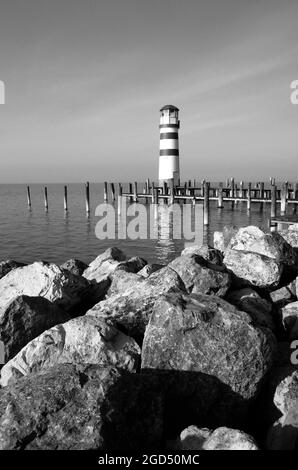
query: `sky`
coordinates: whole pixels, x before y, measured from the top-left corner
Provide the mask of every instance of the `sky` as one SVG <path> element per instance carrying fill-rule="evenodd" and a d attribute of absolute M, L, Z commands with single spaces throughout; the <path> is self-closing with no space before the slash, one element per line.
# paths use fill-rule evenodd
<path fill-rule="evenodd" d="M 25 0 L 0 0 L 0 78 L 5 84 L 6 104 L 0 106 L 0 183 L 111 181 L 140 181 L 148 178 L 157 179 L 159 151 L 159 109 L 166 104 L 176 105 L 180 110 L 180 162 L 182 179 L 194 178 L 221 181 L 231 176 L 245 181 L 267 179 L 272 175 L 279 179 L 298 180 L 298 107 L 290 102 L 291 82 L 298 79 L 298 0 Z"/>

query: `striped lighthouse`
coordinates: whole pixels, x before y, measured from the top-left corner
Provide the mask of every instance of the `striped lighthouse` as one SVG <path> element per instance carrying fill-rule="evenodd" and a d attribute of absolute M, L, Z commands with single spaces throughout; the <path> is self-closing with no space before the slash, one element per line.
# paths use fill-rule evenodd
<path fill-rule="evenodd" d="M 180 122 L 178 118 L 179 109 L 175 106 L 171 105 L 166 105 L 160 109 L 160 144 L 159 167 L 159 179 L 160 183 L 173 179 L 176 186 L 179 182 L 180 177 L 179 158 L 179 146 L 178 131 L 180 127 Z"/>

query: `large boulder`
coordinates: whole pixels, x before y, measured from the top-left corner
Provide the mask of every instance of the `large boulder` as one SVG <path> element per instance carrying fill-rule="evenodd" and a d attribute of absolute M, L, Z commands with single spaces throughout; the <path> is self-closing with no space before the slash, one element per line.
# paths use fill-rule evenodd
<path fill-rule="evenodd" d="M 199 428 L 196 426 L 193 425 L 189 426 L 181 432 L 176 446 L 177 449 L 185 451 L 188 450 L 202 450 L 203 445 L 206 440 L 212 433 L 211 429 L 205 428 Z"/>
<path fill-rule="evenodd" d="M 298 231 L 293 229 L 286 230 L 279 232 L 280 234 L 286 241 L 289 245 L 296 249 L 298 248 Z"/>
<path fill-rule="evenodd" d="M 163 405 L 156 380 L 152 377 L 129 373 L 114 367 L 103 368 L 92 365 L 85 365 L 62 364 L 48 370 L 22 378 L 18 382 L 0 390 L 0 450 L 64 450 L 131 451 L 138 449 L 155 449 L 160 447 L 163 427 L 162 417 L 163 413 Z"/>
<path fill-rule="evenodd" d="M 229 244 L 232 237 L 236 234 L 238 230 L 236 227 L 232 226 L 224 226 L 222 232 L 218 231 L 215 231 L 213 235 L 213 240 L 214 248 L 218 250 L 223 253 L 224 253 Z"/>
<path fill-rule="evenodd" d="M 221 267 L 214 265 L 214 268 L 210 269 L 211 263 L 210 263 L 201 257 L 193 254 L 194 255 L 183 255 L 173 260 L 168 266 L 172 269 L 176 271 L 184 283 L 188 293 L 200 293 L 212 295 L 224 296 L 227 292 L 231 284 L 230 275 Z"/>
<path fill-rule="evenodd" d="M 134 273 L 128 272 L 124 270 L 120 269 L 116 269 L 110 278 L 112 279 L 111 284 L 107 293 L 108 296 L 118 295 L 119 294 L 124 293 L 128 290 L 132 290 L 134 288 L 138 285 L 145 282 L 144 278 Z"/>
<path fill-rule="evenodd" d="M 156 263 L 152 263 L 154 264 L 148 264 L 142 269 L 138 272 L 138 275 L 144 277 L 144 278 L 148 278 L 150 275 L 166 266 L 164 265 Z"/>
<path fill-rule="evenodd" d="M 204 443 L 202 448 L 205 450 L 258 450 L 258 447 L 254 439 L 254 438 L 242 431 L 234 429 L 230 429 L 226 427 L 222 427 L 217 429 L 208 437 Z"/>
<path fill-rule="evenodd" d="M 112 365 L 117 366 L 130 371 L 136 371 L 140 362 L 140 348 L 133 339 L 120 332 L 105 322 L 101 321 L 94 317 L 83 316 L 58 325 L 46 331 L 26 345 L 16 356 L 5 364 L 1 371 L 1 385 L 5 386 L 23 376 L 28 374 L 35 373 L 61 363 L 73 363 L 77 364 L 86 363 L 94 364 L 103 366 Z"/>
<path fill-rule="evenodd" d="M 276 389 L 274 397 L 274 403 L 277 408 L 285 415 L 290 409 L 298 406 L 298 370 L 296 370 L 290 375 L 289 375 L 280 382 Z"/>
<path fill-rule="evenodd" d="M 152 274 L 144 281 L 133 283 L 130 288 L 116 295 L 110 296 L 105 301 L 100 302 L 87 312 L 87 315 L 91 315 L 100 318 L 109 319 L 117 328 L 141 342 L 147 325 L 152 312 L 153 306 L 157 298 L 161 295 L 174 290 L 185 291 L 184 283 L 175 271 L 169 267 L 165 267 Z"/>
<path fill-rule="evenodd" d="M 25 266 L 26 264 L 18 262 L 14 260 L 9 260 L 11 259 L 0 262 L 0 279 L 2 278 L 11 271 L 16 268 Z"/>
<path fill-rule="evenodd" d="M 118 267 L 119 263 L 126 260 L 126 256 L 119 248 L 113 247 L 108 249 L 94 260 L 90 264 L 83 274 L 84 277 L 89 280 L 93 280 L 99 283 L 107 282 L 111 273 Z"/>
<path fill-rule="evenodd" d="M 221 251 L 210 246 L 205 244 L 206 245 L 194 245 L 186 247 L 181 253 L 181 256 L 192 256 L 194 255 L 199 256 L 209 262 L 216 265 L 222 265 L 223 257 Z"/>
<path fill-rule="evenodd" d="M 292 302 L 286 305 L 281 309 L 282 313 L 282 319 L 283 325 L 289 336 L 290 340 L 298 339 L 298 301 L 294 302 Z"/>
<path fill-rule="evenodd" d="M 218 378 L 223 387 L 222 399 L 229 390 L 233 404 L 246 403 L 256 397 L 267 373 L 272 366 L 276 344 L 275 338 L 270 330 L 255 325 L 249 315 L 240 311 L 222 299 L 201 294 L 186 295 L 181 293 L 173 293 L 160 297 L 156 302 L 149 323 L 146 329 L 142 352 L 142 368 L 147 369 L 179 371 L 190 371 L 195 381 L 195 371 Z"/>
<path fill-rule="evenodd" d="M 272 316 L 272 307 L 271 303 L 267 300 L 262 298 L 256 291 L 248 287 L 237 290 L 231 291 L 227 294 L 225 299 L 239 309 L 249 314 L 254 321 L 258 324 L 269 328 L 274 330 L 275 326 Z"/>
<path fill-rule="evenodd" d="M 72 274 L 81 276 L 83 273 L 88 267 L 89 266 L 85 263 L 79 260 L 75 259 L 69 259 L 60 266 L 61 268 L 66 270 L 72 273 Z"/>
<path fill-rule="evenodd" d="M 275 232 L 271 233 L 266 233 L 257 227 L 253 226 L 247 226 L 239 229 L 237 233 L 232 237 L 225 252 L 224 263 L 228 269 L 232 271 L 237 278 L 249 284 L 263 288 L 272 288 L 278 286 L 280 281 L 284 266 L 290 266 L 295 264 L 296 255 L 293 249 L 284 239 L 281 235 Z"/>
<path fill-rule="evenodd" d="M 32 264 L 12 270 L 0 280 L 0 319 L 3 314 L 3 308 L 18 296 L 24 295 L 32 297 L 40 296 L 45 298 L 68 311 L 73 309 L 80 304 L 90 288 L 90 283 L 84 278 L 80 276 L 76 276 L 52 263 L 36 262 Z"/>
<path fill-rule="evenodd" d="M 136 256 L 129 259 L 125 261 L 120 262 L 116 268 L 115 271 L 122 270 L 129 273 L 137 273 L 143 269 L 147 264 L 146 260 L 140 257 Z"/>
<path fill-rule="evenodd" d="M 3 308 L 0 318 L 0 339 L 4 343 L 5 358 L 5 362 L 14 356 L 28 343 L 46 330 L 57 324 L 62 323 L 70 319 L 70 315 L 45 298 L 41 297 L 30 297 L 23 295 L 13 300 Z"/>
<path fill-rule="evenodd" d="M 293 281 L 288 284 L 270 292 L 270 297 L 273 303 L 277 305 L 278 306 L 282 306 L 289 302 L 297 300 L 296 291 L 296 283 L 297 282 Z"/>

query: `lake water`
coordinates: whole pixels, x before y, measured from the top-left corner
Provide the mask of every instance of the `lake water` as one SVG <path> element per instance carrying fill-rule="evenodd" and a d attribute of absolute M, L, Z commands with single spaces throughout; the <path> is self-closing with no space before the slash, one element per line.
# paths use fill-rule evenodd
<path fill-rule="evenodd" d="M 162 218 L 162 205 L 157 219 L 158 231 L 158 239 L 118 240 L 99 240 L 95 234 L 95 227 L 100 218 L 95 216 L 95 209 L 97 205 L 103 202 L 103 184 L 90 184 L 91 211 L 89 218 L 85 214 L 85 189 L 83 184 L 68 184 L 68 214 L 63 213 L 63 198 L 64 186 L 59 184 L 48 184 L 49 211 L 46 213 L 44 208 L 43 185 L 39 184 L 31 185 L 32 211 L 27 210 L 26 185 L 0 185 L 0 260 L 13 259 L 29 263 L 38 260 L 45 260 L 59 264 L 70 258 L 77 258 L 88 263 L 108 247 L 115 245 L 124 250 L 128 256 L 140 256 L 151 262 L 166 263 L 178 256 L 185 246 L 185 239 L 174 240 L 164 224 L 168 225 L 168 221 Z M 246 208 L 246 203 L 239 203 L 232 211 L 229 203 L 225 203 L 224 209 L 218 209 L 215 202 L 210 202 L 210 225 L 204 232 L 204 241 L 212 243 L 214 230 L 221 230 L 225 225 L 238 227 L 252 224 L 268 229 L 268 219 L 270 215 L 270 205 L 266 204 L 262 211 L 259 204 L 252 204 L 252 209 L 248 215 Z"/>

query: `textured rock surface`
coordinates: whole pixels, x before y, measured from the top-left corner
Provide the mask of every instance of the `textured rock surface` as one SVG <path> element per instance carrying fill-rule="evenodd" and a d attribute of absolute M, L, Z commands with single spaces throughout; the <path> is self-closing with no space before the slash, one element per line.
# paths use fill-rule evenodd
<path fill-rule="evenodd" d="M 224 253 L 226 249 L 229 244 L 232 237 L 237 233 L 238 229 L 235 227 L 230 227 L 225 226 L 222 232 L 218 231 L 215 231 L 213 237 L 214 244 L 214 248 Z"/>
<path fill-rule="evenodd" d="M 285 414 L 292 408 L 298 407 L 298 371 L 294 371 L 293 373 L 280 382 L 276 389 L 274 397 L 274 403 L 277 408 L 284 414 Z"/>
<path fill-rule="evenodd" d="M 224 263 L 228 269 L 232 271 L 234 275 L 246 284 L 251 284 L 251 285 L 263 288 L 269 288 L 278 286 L 282 272 L 282 264 L 277 262 L 273 259 L 256 253 L 227 249 L 225 253 Z"/>
<path fill-rule="evenodd" d="M 125 335 L 103 321 L 99 321 L 93 317 L 83 316 L 69 321 L 63 324 L 58 325 L 46 331 L 26 345 L 16 356 L 4 365 L 1 371 L 1 385 L 5 386 L 22 376 L 31 373 L 36 373 L 42 369 L 46 369 L 56 364 L 67 363 L 85 363 L 101 365 L 101 366 L 112 365 L 117 366 L 130 371 L 134 371 L 138 368 L 140 361 L 140 348 L 133 339 Z"/>
<path fill-rule="evenodd" d="M 204 442 L 203 447 L 204 450 L 258 450 L 255 440 L 251 436 L 247 434 L 242 431 L 234 429 L 230 429 L 226 427 L 222 427 L 215 430 L 208 439 Z"/>
<path fill-rule="evenodd" d="M 183 450 L 201 450 L 205 441 L 212 433 L 212 431 L 206 428 L 199 428 L 195 426 L 191 425 L 182 431 L 178 443 L 178 449 Z"/>
<path fill-rule="evenodd" d="M 108 249 L 94 260 L 90 264 L 83 274 L 84 277 L 89 280 L 94 280 L 98 283 L 102 282 L 106 282 L 111 273 L 115 270 L 119 263 L 126 260 L 126 256 L 119 248 L 113 247 Z"/>
<path fill-rule="evenodd" d="M 295 280 L 287 285 L 275 290 L 271 292 L 270 293 L 270 297 L 272 301 L 273 302 L 277 304 L 282 304 L 287 303 L 287 301 L 293 300 L 291 301 L 297 300 L 296 293 L 296 285 Z"/>
<path fill-rule="evenodd" d="M 286 414 L 279 419 L 269 430 L 267 437 L 267 450 L 298 450 L 298 404 L 296 404 L 296 407 L 289 409 Z"/>
<path fill-rule="evenodd" d="M 200 293 L 212 295 L 224 296 L 227 292 L 230 286 L 231 282 L 229 273 L 225 272 L 224 268 L 213 265 L 215 269 L 210 269 L 206 266 L 208 262 L 201 257 L 196 255 L 188 256 L 189 255 L 184 255 L 173 260 L 168 266 L 177 272 L 183 281 L 188 293 Z"/>
<path fill-rule="evenodd" d="M 119 263 L 115 270 L 115 271 L 122 270 L 131 273 L 137 273 L 143 269 L 147 264 L 147 261 L 140 257 L 133 257 L 126 261 L 123 261 Z"/>
<path fill-rule="evenodd" d="M 0 338 L 3 342 L 5 346 L 5 363 L 15 355 L 28 343 L 46 330 L 59 323 L 62 323 L 70 319 L 69 315 L 57 306 L 46 299 L 42 297 L 37 297 L 19 296 L 3 308 L 0 318 Z"/>
<path fill-rule="evenodd" d="M 288 333 L 291 340 L 298 339 L 298 301 L 296 301 L 288 304 L 282 308 L 282 319 L 283 325 L 285 329 Z"/>
<path fill-rule="evenodd" d="M 67 270 L 73 274 L 75 275 L 79 275 L 81 276 L 88 266 L 87 264 L 79 260 L 75 259 L 69 259 L 60 266 L 63 269 Z"/>
<path fill-rule="evenodd" d="M 100 318 L 107 318 L 117 327 L 129 335 L 137 339 L 138 341 L 142 339 L 145 329 L 150 317 L 154 303 L 159 296 L 165 293 L 175 290 L 181 290 L 185 291 L 184 285 L 181 279 L 176 272 L 168 267 L 166 267 L 154 273 L 143 282 L 136 283 L 130 289 L 126 289 L 124 293 L 112 296 L 94 306 L 94 307 L 86 313 Z"/>
<path fill-rule="evenodd" d="M 134 289 L 138 285 L 145 282 L 145 279 L 137 274 L 136 274 L 119 269 L 116 269 L 112 275 L 112 281 L 108 291 L 108 296 L 118 295 L 119 294 L 124 293 L 128 290 Z"/>
<path fill-rule="evenodd" d="M 229 292 L 226 298 L 227 301 L 235 306 L 239 309 L 249 314 L 254 321 L 258 324 L 269 328 L 274 330 L 274 324 L 272 316 L 272 307 L 269 301 L 260 297 L 260 296 L 257 292 L 250 288 L 241 289 Z"/>
<path fill-rule="evenodd" d="M 159 448 L 162 434 L 162 420 L 163 406 L 156 383 L 152 377 L 129 373 L 116 368 L 101 368 L 97 366 L 63 364 L 44 372 L 19 379 L 17 383 L 0 390 L 0 450 L 20 449 L 63 450 L 71 449 L 78 450 L 118 450 L 133 451 L 137 449 Z"/>
<path fill-rule="evenodd" d="M 6 260 L 1 262 L 0 263 L 0 279 L 2 278 L 11 271 L 16 268 L 25 266 L 25 264 L 23 263 L 18 262 L 14 260 Z"/>
<path fill-rule="evenodd" d="M 222 253 L 218 250 L 208 245 L 196 245 L 187 247 L 181 252 L 181 256 L 189 256 L 196 255 L 201 257 L 207 261 L 217 265 L 222 265 L 223 257 Z"/>
<path fill-rule="evenodd" d="M 185 295 L 176 293 L 164 296 L 156 301 L 150 321 L 146 329 L 142 352 L 142 369 L 160 369 L 199 372 L 217 377 L 234 395 L 235 400 L 249 400 L 257 395 L 265 375 L 272 366 L 275 347 L 275 338 L 271 331 L 254 325 L 248 314 L 240 311 L 220 298 L 199 294 Z"/>
<path fill-rule="evenodd" d="M 159 270 L 166 266 L 165 265 L 159 264 L 147 264 L 143 269 L 138 272 L 138 276 L 139 275 L 145 278 L 149 277 L 150 275 Z"/>
<path fill-rule="evenodd" d="M 32 264 L 12 270 L 0 280 L 0 318 L 2 314 L 3 307 L 20 295 L 25 295 L 33 297 L 39 296 L 44 297 L 50 301 L 57 304 L 65 310 L 70 310 L 80 303 L 89 288 L 89 283 L 83 277 L 75 276 L 68 271 L 61 269 L 57 265 L 40 262 L 36 262 Z"/>
<path fill-rule="evenodd" d="M 291 230 L 287 230 L 280 232 L 280 234 L 286 241 L 286 242 L 294 248 L 298 248 L 298 231 L 293 229 Z"/>

